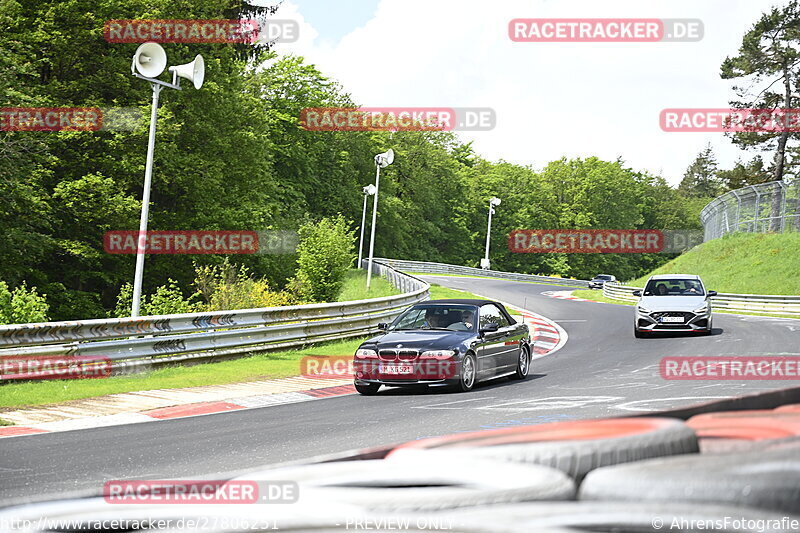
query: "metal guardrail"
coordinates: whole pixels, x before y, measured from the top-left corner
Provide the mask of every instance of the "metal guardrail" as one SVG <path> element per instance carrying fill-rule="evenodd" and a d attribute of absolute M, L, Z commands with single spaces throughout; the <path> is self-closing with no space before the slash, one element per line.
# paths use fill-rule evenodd
<path fill-rule="evenodd" d="M 104 319 L 0 326 L 0 357 L 79 356 L 110 360 L 115 371 L 127 368 L 205 359 L 298 346 L 314 342 L 366 335 L 377 331 L 377 323 L 390 321 L 409 305 L 429 299 L 429 284 L 377 261 L 372 272 L 386 278 L 404 294 L 366 300 L 242 310 L 213 313 L 196 313 L 117 319 Z"/>
<path fill-rule="evenodd" d="M 389 259 L 382 258 L 377 260 L 396 269 L 418 273 L 463 275 L 488 277 L 506 279 L 517 281 L 524 281 L 564 285 L 582 288 L 588 288 L 588 281 L 535 275 L 514 273 L 438 263 Z"/>
<path fill-rule="evenodd" d="M 717 296 L 711 298 L 714 309 L 735 312 L 740 312 L 760 314 L 776 314 L 800 317 L 800 296 L 765 295 L 718 293 Z M 634 302 L 639 299 L 631 293 L 636 290 L 642 290 L 642 288 L 615 284 L 605 283 L 603 289 L 603 295 L 607 298 Z"/>

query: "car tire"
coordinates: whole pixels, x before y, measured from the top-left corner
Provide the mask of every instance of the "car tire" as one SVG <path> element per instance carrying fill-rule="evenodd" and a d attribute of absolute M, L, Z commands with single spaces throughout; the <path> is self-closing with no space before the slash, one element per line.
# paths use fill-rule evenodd
<path fill-rule="evenodd" d="M 376 394 L 380 388 L 380 384 L 374 383 L 361 384 L 355 383 L 354 386 L 357 392 L 362 395 L 367 396 L 372 396 Z"/>
<path fill-rule="evenodd" d="M 639 329 L 634 326 L 634 337 L 640 339 L 645 337 L 645 334 L 639 330 Z"/>
<path fill-rule="evenodd" d="M 529 374 L 530 370 L 531 360 L 530 350 L 527 346 L 523 346 L 520 351 L 520 356 L 517 362 L 517 367 L 515 373 L 510 376 L 510 379 L 515 380 L 525 380 Z"/>
<path fill-rule="evenodd" d="M 457 380 L 454 380 L 452 389 L 456 392 L 468 392 L 472 390 L 477 380 L 477 365 L 475 355 L 469 351 L 462 361 L 462 369 Z M 469 373 L 471 374 L 465 374 L 465 368 Z"/>
<path fill-rule="evenodd" d="M 485 459 L 548 466 L 562 471 L 579 482 L 588 472 L 601 467 L 667 456 L 697 453 L 699 449 L 695 432 L 680 420 L 668 418 L 618 418 L 561 422 L 468 433 L 410 441 L 395 448 L 386 457 L 392 457 L 408 453 L 416 455 L 430 453 L 446 457 L 458 455 L 467 463 L 472 459 Z"/>

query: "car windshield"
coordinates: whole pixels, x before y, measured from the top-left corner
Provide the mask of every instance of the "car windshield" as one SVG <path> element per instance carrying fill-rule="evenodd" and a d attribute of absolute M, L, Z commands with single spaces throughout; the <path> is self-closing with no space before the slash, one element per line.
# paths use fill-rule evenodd
<path fill-rule="evenodd" d="M 650 280 L 645 288 L 644 295 L 647 296 L 701 296 L 706 294 L 700 281 L 696 279 L 658 279 L 656 280 Z"/>
<path fill-rule="evenodd" d="M 393 322 L 389 329 L 393 331 L 412 330 L 437 330 L 460 331 L 473 331 L 475 326 L 475 307 L 467 305 L 420 305 L 409 308 Z"/>
<path fill-rule="evenodd" d="M 612 279 L 613 278 L 609 275 L 599 275 L 594 278 L 597 280 L 601 280 L 608 281 Z"/>

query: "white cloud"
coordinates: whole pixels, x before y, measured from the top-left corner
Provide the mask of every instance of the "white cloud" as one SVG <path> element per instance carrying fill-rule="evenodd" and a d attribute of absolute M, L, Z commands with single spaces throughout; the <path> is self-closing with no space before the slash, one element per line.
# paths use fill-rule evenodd
<path fill-rule="evenodd" d="M 541 167 L 560 156 L 599 156 L 606 159 L 624 158 L 632 167 L 661 174 L 676 184 L 692 159 L 707 142 L 712 142 L 722 164 L 730 167 L 738 156 L 749 157 L 720 134 L 666 133 L 659 130 L 659 111 L 669 107 L 725 107 L 734 96 L 727 83 L 719 78 L 719 66 L 726 55 L 735 55 L 744 32 L 774 3 L 770 0 L 651 0 L 645 3 L 640 0 L 557 0 L 507 0 L 491 3 L 478 0 L 382 0 L 373 18 L 334 44 L 326 41 L 302 18 L 302 4 L 285 3 L 278 16 L 301 22 L 301 41 L 278 47 L 279 51 L 303 55 L 328 75 L 340 81 L 360 104 L 373 107 L 386 106 L 492 107 L 497 111 L 498 126 L 490 132 L 462 132 L 464 140 L 475 140 L 475 148 L 482 156 Z M 700 18 L 706 27 L 703 41 L 692 43 L 511 43 L 506 30 L 512 18 L 549 18 Z"/>

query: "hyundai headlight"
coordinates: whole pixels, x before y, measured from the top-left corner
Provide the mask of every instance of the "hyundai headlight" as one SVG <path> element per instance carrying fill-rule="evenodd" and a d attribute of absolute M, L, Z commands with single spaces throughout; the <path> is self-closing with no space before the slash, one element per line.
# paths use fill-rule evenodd
<path fill-rule="evenodd" d="M 701 307 L 697 309 L 693 310 L 694 314 L 704 314 L 708 312 L 709 311 L 709 307 L 708 302 Z"/>
<path fill-rule="evenodd" d="M 637 309 L 639 313 L 648 315 L 652 312 L 650 310 L 646 308 L 641 306 L 637 306 Z"/>

